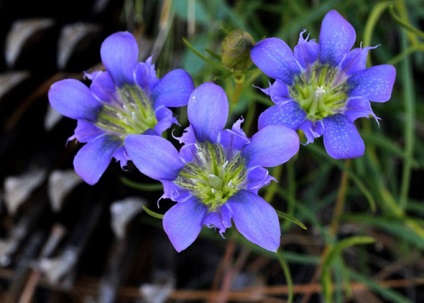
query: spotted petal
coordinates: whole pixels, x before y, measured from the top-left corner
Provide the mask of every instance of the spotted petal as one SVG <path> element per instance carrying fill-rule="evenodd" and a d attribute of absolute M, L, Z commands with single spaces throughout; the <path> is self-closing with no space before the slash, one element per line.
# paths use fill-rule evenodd
<path fill-rule="evenodd" d="M 384 102 L 390 99 L 396 74 L 395 68 L 391 65 L 377 65 L 379 66 L 374 66 L 363 71 L 355 74 L 349 78 L 347 83 L 351 89 L 349 93 L 350 98 L 355 96 L 362 97 L 375 102 Z"/>
<path fill-rule="evenodd" d="M 277 79 L 268 89 L 264 90 L 271 98 L 272 101 L 276 104 L 278 104 L 286 102 L 291 100 L 292 99 L 290 95 L 288 86 L 283 82 L 282 81 Z"/>
<path fill-rule="evenodd" d="M 353 75 L 355 73 L 366 69 L 366 65 L 367 57 L 369 50 L 374 49 L 378 46 L 372 47 L 368 47 L 360 48 L 356 48 L 351 51 L 350 52 L 344 59 L 341 64 L 341 68 L 347 76 Z"/>
<path fill-rule="evenodd" d="M 278 217 L 273 207 L 260 197 L 254 194 L 244 190 L 241 191 L 229 199 L 227 203 L 231 207 L 233 214 L 233 220 L 239 232 L 247 239 L 253 243 L 258 245 L 267 250 L 275 252 L 280 245 L 281 232 Z"/>
<path fill-rule="evenodd" d="M 349 52 L 356 40 L 356 34 L 354 29 L 351 24 L 346 21 L 337 11 L 331 9 L 325 16 L 322 22 L 319 39 L 321 49 L 320 54 L 320 59 L 321 63 L 325 64 L 327 63 L 333 66 L 337 66 Z"/>
<path fill-rule="evenodd" d="M 283 125 L 295 130 L 299 127 L 302 122 L 306 119 L 306 115 L 305 111 L 301 108 L 297 102 L 293 101 L 283 103 L 270 107 L 262 113 L 259 117 L 258 124 L 258 128 L 261 129 L 269 125 Z"/>
<path fill-rule="evenodd" d="M 299 41 L 297 46 L 295 46 L 294 50 L 294 54 L 300 65 L 305 69 L 315 62 L 318 57 L 320 48 L 318 43 L 313 40 L 308 41 L 308 37 L 303 39 L 303 35 L 305 31 L 302 31 L 299 36 Z"/>
<path fill-rule="evenodd" d="M 346 106 L 346 110 L 344 114 L 351 122 L 355 121 L 357 118 L 364 117 L 368 118 L 369 117 L 373 117 L 377 119 L 375 115 L 372 110 L 370 102 L 366 99 L 362 98 L 356 98 L 349 100 Z"/>
<path fill-rule="evenodd" d="M 88 87 L 79 81 L 74 79 L 67 79 L 56 82 L 52 85 L 48 93 L 49 100 L 52 107 L 64 116 L 75 119 L 84 119 L 90 121 L 95 121 L 101 108 L 101 103 L 96 100 L 92 95 Z"/>
<path fill-rule="evenodd" d="M 116 149 L 122 144 L 122 141 L 110 136 L 102 136 L 88 143 L 80 149 L 74 159 L 74 168 L 78 175 L 86 182 L 91 185 L 96 184 L 108 166 Z"/>
<path fill-rule="evenodd" d="M 128 135 L 125 140 L 125 146 L 130 158 L 142 173 L 156 180 L 174 180 L 177 176 L 184 164 L 181 160 L 177 151 L 173 145 L 170 142 L 163 138 L 158 136 L 144 135 Z"/>
<path fill-rule="evenodd" d="M 364 153 L 365 149 L 365 145 L 354 124 L 347 119 L 344 115 L 339 114 L 323 119 L 324 129 L 324 145 L 328 154 L 335 159 L 343 159 L 361 157 Z"/>
<path fill-rule="evenodd" d="M 300 73 L 300 68 L 292 51 L 289 47 L 283 40 L 276 38 L 267 38 L 257 43 L 251 50 L 251 58 L 255 65 L 268 76 L 275 79 L 279 79 L 289 85 L 291 85 L 295 76 Z"/>
<path fill-rule="evenodd" d="M 102 61 L 117 85 L 121 87 L 125 84 L 133 84 L 135 81 L 135 77 L 134 73 L 137 67 L 138 55 L 138 45 L 133 35 L 128 32 L 119 32 L 109 36 L 104 41 L 100 49 Z"/>
<path fill-rule="evenodd" d="M 207 208 L 196 199 L 194 198 L 178 203 L 166 212 L 163 219 L 163 227 L 175 249 L 179 252 L 185 249 L 193 243 L 201 231 L 203 220 L 207 212 Z"/>
<path fill-rule="evenodd" d="M 194 90 L 190 97 L 188 105 L 188 117 L 197 139 L 201 142 L 208 141 L 213 142 L 217 142 L 218 134 L 225 126 L 227 120 L 229 108 L 227 97 L 223 89 L 219 86 L 209 82 L 201 85 Z"/>

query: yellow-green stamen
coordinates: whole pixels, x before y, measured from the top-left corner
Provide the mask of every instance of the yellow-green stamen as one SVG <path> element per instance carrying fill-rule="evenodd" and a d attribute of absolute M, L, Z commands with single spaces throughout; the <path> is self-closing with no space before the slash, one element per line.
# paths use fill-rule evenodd
<path fill-rule="evenodd" d="M 240 190 L 246 179 L 246 170 L 243 158 L 238 153 L 229 160 L 226 159 L 225 153 L 221 145 L 206 142 L 196 144 L 197 152 L 193 161 L 186 164 L 177 177 L 175 183 L 183 188 L 187 189 L 203 203 L 208 207 L 209 211 L 214 211 L 229 200 L 228 199 Z"/>
<path fill-rule="evenodd" d="M 319 63 L 315 63 L 303 73 L 296 77 L 293 84 L 289 89 L 290 94 L 293 99 L 298 102 L 301 107 L 307 114 L 307 118 L 314 122 L 343 111 L 347 100 L 347 95 L 348 87 L 346 82 L 347 78 L 345 74 L 337 69 L 328 65 L 324 65 Z"/>
<path fill-rule="evenodd" d="M 123 137 L 129 134 L 140 134 L 153 127 L 157 124 L 157 121 L 151 101 L 140 87 L 136 85 L 125 85 L 117 90 L 117 102 L 110 105 L 105 103 L 99 114 L 96 126 L 105 130 L 112 132 L 119 137 Z"/>

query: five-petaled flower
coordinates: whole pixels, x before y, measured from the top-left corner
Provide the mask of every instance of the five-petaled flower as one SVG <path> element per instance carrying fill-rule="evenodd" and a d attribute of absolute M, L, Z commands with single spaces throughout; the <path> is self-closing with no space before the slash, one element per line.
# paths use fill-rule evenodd
<path fill-rule="evenodd" d="M 322 135 L 327 153 L 332 157 L 337 159 L 352 158 L 362 156 L 365 149 L 364 143 L 353 122 L 360 117 L 375 117 L 369 101 L 384 102 L 390 99 L 396 73 L 395 68 L 390 65 L 382 65 L 366 68 L 366 59 L 368 51 L 374 47 L 368 47 L 351 49 L 355 42 L 356 36 L 354 28 L 336 11 L 332 10 L 327 13 L 323 20 L 318 43 L 303 37 L 303 31 L 300 35 L 299 42 L 293 52 L 283 40 L 276 38 L 268 38 L 261 41 L 254 46 L 251 51 L 251 57 L 254 63 L 268 76 L 276 80 L 265 92 L 270 96 L 275 105 L 263 112 L 259 118 L 259 129 L 275 124 L 285 125 L 295 130 L 302 129 L 307 139 L 307 143 L 311 143 L 314 139 Z"/>
<path fill-rule="evenodd" d="M 188 117 L 190 124 L 179 141 L 184 144 L 179 153 L 170 142 L 159 136 L 149 136 L 129 135 L 125 140 L 125 145 L 132 161 L 141 172 L 154 179 L 161 181 L 164 186 L 164 198 L 170 198 L 177 203 L 166 212 L 163 219 L 163 227 L 177 251 L 182 251 L 194 242 L 204 225 L 217 228 L 221 234 L 234 223 L 240 233 L 250 241 L 270 251 L 275 251 L 279 248 L 281 234 L 278 217 L 273 207 L 258 195 L 258 190 L 273 180 L 264 167 L 278 166 L 287 161 L 299 151 L 299 139 L 295 131 L 283 126 L 277 125 L 265 127 L 249 139 L 240 127 L 242 120 L 237 121 L 231 129 L 224 129 L 227 120 L 229 108 L 226 95 L 222 88 L 212 83 L 204 83 L 194 90 L 189 99 L 188 106 Z"/>
<path fill-rule="evenodd" d="M 98 71 L 85 75 L 92 81 L 89 88 L 78 80 L 70 79 L 59 81 L 53 84 L 49 91 L 50 105 L 63 115 L 78 120 L 74 135 L 69 139 L 74 139 L 87 144 L 81 148 L 74 159 L 74 166 L 77 173 L 89 184 L 96 184 L 113 157 L 120 162 L 122 168 L 129 159 L 125 149 L 124 140 L 128 134 L 139 134 L 160 135 L 173 124 L 177 122 L 172 113 L 167 107 L 177 107 L 186 105 L 189 97 L 194 88 L 191 77 L 184 70 L 178 69 L 171 71 L 161 79 L 157 78 L 154 66 L 150 58 L 145 62 L 138 62 L 138 45 L 133 35 L 127 32 L 119 32 L 109 36 L 102 44 L 100 54 L 107 71 Z"/>

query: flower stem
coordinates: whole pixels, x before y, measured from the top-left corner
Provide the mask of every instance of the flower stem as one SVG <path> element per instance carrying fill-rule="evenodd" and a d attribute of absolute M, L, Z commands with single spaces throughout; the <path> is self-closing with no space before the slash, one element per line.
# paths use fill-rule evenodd
<path fill-rule="evenodd" d="M 279 249 L 277 252 L 277 258 L 280 264 L 284 274 L 284 276 L 286 280 L 288 291 L 288 298 L 287 302 L 289 303 L 293 302 L 293 297 L 294 291 L 293 282 L 288 264 L 281 250 Z"/>
<path fill-rule="evenodd" d="M 332 236 L 336 236 L 340 222 L 340 218 L 342 214 L 344 207 L 345 198 L 348 181 L 348 176 L 347 172 L 343 169 L 339 188 L 335 206 L 334 211 L 330 225 L 330 229 L 329 231 Z M 350 159 L 346 159 L 348 160 L 345 160 L 345 168 L 348 169 L 351 163 Z"/>

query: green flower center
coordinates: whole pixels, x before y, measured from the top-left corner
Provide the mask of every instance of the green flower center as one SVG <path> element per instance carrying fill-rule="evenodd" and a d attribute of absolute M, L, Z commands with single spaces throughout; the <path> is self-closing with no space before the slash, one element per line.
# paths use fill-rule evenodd
<path fill-rule="evenodd" d="M 109 131 L 122 138 L 129 134 L 140 134 L 153 127 L 157 124 L 157 121 L 153 107 L 151 102 L 142 89 L 136 85 L 125 85 L 117 90 L 117 102 L 113 104 L 104 104 L 99 114 L 96 126 L 105 130 Z"/>
<path fill-rule="evenodd" d="M 197 152 L 193 161 L 186 164 L 174 182 L 181 187 L 187 189 L 203 203 L 208 207 L 209 211 L 214 211 L 226 202 L 232 196 L 240 190 L 246 179 L 246 170 L 244 160 L 238 152 L 231 160 L 227 160 L 222 146 L 218 144 L 213 144 L 209 142 L 196 144 Z"/>
<path fill-rule="evenodd" d="M 298 102 L 301 107 L 307 114 L 307 118 L 314 122 L 343 111 L 347 100 L 347 96 L 348 86 L 346 82 L 347 76 L 341 71 L 336 68 L 318 63 L 315 63 L 303 73 L 296 77 L 293 84 L 289 89 L 290 94 L 293 99 Z"/>

